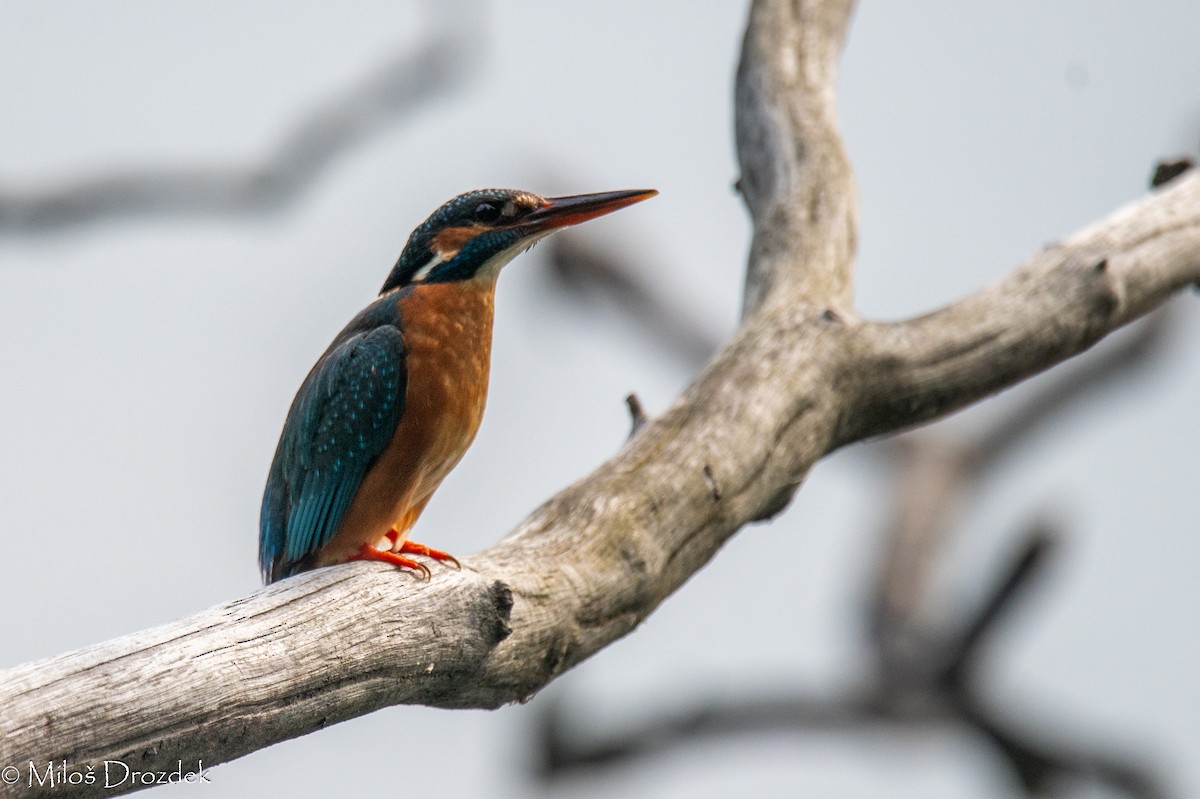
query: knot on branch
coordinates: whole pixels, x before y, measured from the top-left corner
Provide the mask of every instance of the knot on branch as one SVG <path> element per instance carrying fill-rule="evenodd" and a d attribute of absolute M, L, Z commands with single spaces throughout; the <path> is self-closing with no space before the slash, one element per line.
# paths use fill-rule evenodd
<path fill-rule="evenodd" d="M 471 625 L 480 630 L 488 644 L 493 647 L 510 636 L 512 632 L 511 621 L 511 613 L 514 602 L 513 592 L 510 586 L 501 580 L 495 580 L 487 591 L 490 605 L 480 604 L 472 606 L 473 616 Z"/>
<path fill-rule="evenodd" d="M 1083 275 L 1083 290 L 1089 293 L 1083 340 L 1088 343 L 1093 342 L 1104 336 L 1111 328 L 1111 320 L 1122 304 L 1119 282 L 1112 275 L 1107 256 L 1096 260 L 1088 260 L 1081 271 Z"/>

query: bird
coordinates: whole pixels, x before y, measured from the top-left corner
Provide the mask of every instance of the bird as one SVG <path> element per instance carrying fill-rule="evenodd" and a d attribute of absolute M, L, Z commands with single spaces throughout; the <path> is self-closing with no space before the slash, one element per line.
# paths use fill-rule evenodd
<path fill-rule="evenodd" d="M 306 376 L 290 406 L 267 477 L 260 513 L 259 564 L 266 585 L 314 568 L 358 560 L 384 561 L 428 580 L 431 571 L 415 554 L 457 568 L 461 564 L 450 554 L 409 540 L 407 536 L 433 494 L 472 443 L 482 419 L 489 381 L 495 286 L 502 267 L 544 237 L 560 229 L 599 217 L 657 195 L 650 189 L 552 197 L 511 189 L 484 189 L 458 195 L 438 208 L 412 233 L 374 301 L 357 314 L 334 339 Z"/>

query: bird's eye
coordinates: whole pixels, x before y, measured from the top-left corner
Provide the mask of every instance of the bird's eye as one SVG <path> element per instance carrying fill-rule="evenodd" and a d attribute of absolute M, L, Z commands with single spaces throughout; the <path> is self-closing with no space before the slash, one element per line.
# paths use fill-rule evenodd
<path fill-rule="evenodd" d="M 474 209 L 474 216 L 477 221 L 488 223 L 494 222 L 501 216 L 501 209 L 499 205 L 489 202 L 481 202 Z"/>

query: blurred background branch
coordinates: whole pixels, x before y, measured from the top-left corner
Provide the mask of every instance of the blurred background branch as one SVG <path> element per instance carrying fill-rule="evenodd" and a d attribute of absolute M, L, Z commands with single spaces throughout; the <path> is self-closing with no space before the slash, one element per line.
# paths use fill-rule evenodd
<path fill-rule="evenodd" d="M 649 344 L 660 349 L 663 354 L 697 370 L 715 353 L 721 341 L 718 332 L 659 291 L 643 276 L 654 267 L 632 254 L 601 246 L 585 234 L 570 230 L 567 234 L 551 238 L 545 243 L 547 271 L 552 284 L 563 298 L 581 307 L 594 308 L 602 301 L 601 310 L 638 330 Z"/>
<path fill-rule="evenodd" d="M 433 101 L 451 95 L 465 84 L 485 39 L 479 24 L 480 14 L 460 4 L 427 4 L 427 27 L 416 50 L 389 56 L 383 64 L 345 89 L 321 101 L 299 117 L 268 158 L 256 164 L 120 171 L 92 176 L 62 185 L 29 191 L 0 188 L 0 234 L 43 234 L 71 227 L 125 218 L 221 216 L 243 220 L 283 212 L 296 203 L 337 160 Z"/>

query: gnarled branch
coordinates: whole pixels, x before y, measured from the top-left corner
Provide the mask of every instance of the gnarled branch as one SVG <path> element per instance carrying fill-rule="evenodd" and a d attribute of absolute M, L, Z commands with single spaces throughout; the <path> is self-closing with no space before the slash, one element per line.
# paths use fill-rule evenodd
<path fill-rule="evenodd" d="M 1200 178 L 1188 176 L 1038 255 L 1009 278 L 935 314 L 893 325 L 860 321 L 848 307 L 855 224 L 853 186 L 832 120 L 836 61 L 852 5 L 848 0 L 758 0 L 752 9 L 738 80 L 738 128 L 745 194 L 755 221 L 744 326 L 673 406 L 643 427 L 614 458 L 543 505 L 502 542 L 465 561 L 465 570 L 419 584 L 380 564 L 356 563 L 299 576 L 180 621 L 0 674 L 4 763 L 66 759 L 78 768 L 112 758 L 154 769 L 202 760 L 208 766 L 389 704 L 490 708 L 527 698 L 567 669 L 629 632 L 708 560 L 744 524 L 779 511 L 816 461 L 840 445 L 935 418 L 1059 362 L 1200 279 Z"/>

